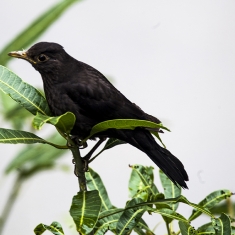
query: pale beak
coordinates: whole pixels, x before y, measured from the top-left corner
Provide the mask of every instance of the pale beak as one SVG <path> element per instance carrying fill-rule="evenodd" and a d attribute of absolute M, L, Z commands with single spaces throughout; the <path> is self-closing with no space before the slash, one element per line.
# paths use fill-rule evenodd
<path fill-rule="evenodd" d="M 27 51 L 11 51 L 13 52 L 9 52 L 8 55 L 12 57 L 18 58 L 26 60 L 31 63 L 35 64 L 36 62 L 32 60 L 32 59 L 27 56 Z"/>
<path fill-rule="evenodd" d="M 26 59 L 27 57 L 26 51 L 13 51 L 7 54 L 9 55 L 9 56 L 23 59 Z"/>

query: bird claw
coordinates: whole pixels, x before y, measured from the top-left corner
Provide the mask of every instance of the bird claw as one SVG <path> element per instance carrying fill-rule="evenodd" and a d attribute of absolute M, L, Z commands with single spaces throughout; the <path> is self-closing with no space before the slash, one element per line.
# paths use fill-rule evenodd
<path fill-rule="evenodd" d="M 79 149 L 83 149 L 87 147 L 88 146 L 87 142 L 84 142 L 80 140 L 77 136 L 71 136 L 72 141 L 77 145 Z"/>
<path fill-rule="evenodd" d="M 81 140 L 79 147 L 79 149 L 83 149 L 87 147 L 88 146 L 87 142 L 82 143 L 82 142 Z"/>
<path fill-rule="evenodd" d="M 89 167 L 89 160 L 83 158 L 82 161 L 83 159 L 84 169 L 83 167 L 84 172 L 88 172 L 89 170 L 88 171 Z"/>
<path fill-rule="evenodd" d="M 87 159 L 84 157 L 83 159 L 82 157 L 83 165 L 84 165 L 83 172 L 88 172 L 89 170 L 89 166 L 88 168 L 89 163 L 89 159 Z M 74 164 L 74 173 L 78 178 L 78 171 L 77 166 L 75 160 L 76 159 L 72 159 L 72 163 Z"/>
<path fill-rule="evenodd" d="M 74 173 L 78 178 L 78 175 L 76 163 L 75 159 L 72 159 L 72 163 L 74 164 Z"/>

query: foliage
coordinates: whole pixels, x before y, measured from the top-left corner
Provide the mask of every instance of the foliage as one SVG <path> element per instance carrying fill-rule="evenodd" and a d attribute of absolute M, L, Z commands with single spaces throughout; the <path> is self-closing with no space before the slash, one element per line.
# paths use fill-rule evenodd
<path fill-rule="evenodd" d="M 207 196 L 198 204 L 192 203 L 181 194 L 181 189 L 174 185 L 162 171 L 160 171 L 160 179 L 164 190 L 163 192 L 154 184 L 154 174 L 153 167 L 148 167 L 140 165 L 129 166 L 132 170 L 129 182 L 129 192 L 131 200 L 127 201 L 125 208 L 117 208 L 112 204 L 105 187 L 98 173 L 91 169 L 86 174 L 86 183 L 91 191 L 87 191 L 83 187 L 73 198 L 70 213 L 76 225 L 77 231 L 81 234 L 105 234 L 108 230 L 116 234 L 126 235 L 134 231 L 138 234 L 154 234 L 142 217 L 145 213 L 154 214 L 160 214 L 166 225 L 167 229 L 169 235 L 174 233 L 171 225 L 174 220 L 178 221 L 179 227 L 179 231 L 175 234 L 180 234 L 184 235 L 189 234 L 235 234 L 235 228 L 231 225 L 232 220 L 228 215 L 221 213 L 220 217 L 216 217 L 209 211 L 222 201 L 230 197 L 233 194 L 228 190 L 219 190 L 212 193 Z M 67 148 L 72 151 L 74 158 L 80 157 L 77 147 L 74 143 L 69 134 L 75 122 L 75 116 L 71 113 L 67 113 L 58 117 L 51 117 L 48 110 L 45 98 L 34 88 L 30 85 L 25 83 L 16 75 L 5 67 L 0 66 L 0 89 L 21 105 L 34 116 L 33 126 L 37 129 L 41 128 L 43 124 L 48 123 L 55 126 L 61 136 L 67 140 L 71 145 L 63 145 L 53 143 L 54 139 L 49 141 L 37 136 L 33 133 L 17 130 L 12 130 L 0 128 L 0 142 L 13 144 L 20 143 L 28 144 L 37 143 L 41 143 L 63 149 Z M 112 128 L 118 128 L 133 129 L 137 127 L 153 129 L 160 128 L 168 129 L 160 125 L 148 121 L 128 120 L 122 120 L 111 120 L 97 124 L 91 131 L 90 137 L 96 133 Z M 40 224 L 34 230 L 35 234 L 39 235 L 49 230 L 53 234 L 64 234 L 62 227 L 59 223 L 54 222 L 50 225 Z M 211 218 L 211 222 L 203 225 L 196 229 L 192 227 L 191 222 L 204 213 Z M 183 203 L 193 208 L 191 216 L 187 218 L 177 212 L 178 205 Z M 24 157 L 20 157 L 8 167 L 8 171 L 30 160 L 26 150 Z M 123 143 L 121 140 L 110 139 L 99 153 Z M 33 98 L 27 98 L 33 93 Z M 35 158 L 31 152 L 31 159 Z"/>
<path fill-rule="evenodd" d="M 163 192 L 154 184 L 154 167 L 135 165 L 131 167 L 131 174 L 128 187 L 131 199 L 127 201 L 124 208 L 117 208 L 112 204 L 107 191 L 99 175 L 90 168 L 86 175 L 86 183 L 90 191 L 80 191 L 73 198 L 70 211 L 78 232 L 82 234 L 94 234 L 101 235 L 109 231 L 115 234 L 129 234 L 133 231 L 138 234 L 154 234 L 142 217 L 146 214 L 160 214 L 166 225 L 168 235 L 179 234 L 185 235 L 190 234 L 235 234 L 235 228 L 231 225 L 234 220 L 224 213 L 227 209 L 226 201 L 233 194 L 228 190 L 218 190 L 208 195 L 198 204 L 192 203 L 181 195 L 181 189 L 175 185 L 160 171 L 160 176 Z M 2 114 L 5 119 L 14 129 L 0 128 L 0 143 L 17 144 L 27 144 L 9 164 L 5 172 L 9 174 L 16 169 L 20 169 L 8 203 L 0 218 L 0 235 L 4 223 L 9 213 L 9 209 L 13 204 L 23 181 L 43 170 L 53 168 L 57 159 L 64 154 L 63 149 L 70 149 L 75 157 L 79 152 L 77 146 L 72 146 L 74 143 L 69 134 L 75 122 L 75 115 L 69 112 L 59 117 L 52 117 L 45 98 L 41 91 L 22 81 L 16 74 L 4 67 L 11 58 L 6 55 L 10 51 L 27 47 L 31 44 L 74 3 L 82 0 L 63 0 L 41 15 L 16 37 L 5 46 L 0 53 L 0 88 L 6 95 L 0 93 L 1 98 Z M 109 128 L 124 129 L 133 129 L 137 127 L 147 128 L 161 141 L 158 132 L 158 128 L 169 130 L 164 125 L 140 120 L 109 120 L 95 126 L 83 143 L 94 134 Z M 40 130 L 44 124 L 48 123 L 56 127 L 57 131 L 45 140 L 31 132 L 20 130 L 28 120 L 32 120 L 33 116 L 33 127 Z M 64 231 L 58 222 L 54 222 L 50 225 L 40 224 L 34 229 L 34 233 L 39 235 L 47 231 L 57 235 L 63 235 Z M 211 222 L 203 225 L 196 229 L 190 223 L 204 213 L 211 218 Z M 126 142 L 115 139 L 109 139 L 101 151 L 92 158 L 94 159 L 104 151 Z M 187 218 L 177 212 L 178 205 L 183 203 L 193 208 L 191 216 Z M 178 221 L 179 231 L 174 231 L 171 225 L 174 221 Z M 65 146 L 65 138 L 70 144 Z M 213 216 L 212 211 L 220 216 Z M 224 204 L 219 204 L 222 200 Z M 15 102 L 11 101 L 10 96 Z"/>
<path fill-rule="evenodd" d="M 1 108 L 0 110 L 2 119 L 3 119 L 8 127 L 11 126 L 16 130 L 2 129 L 0 134 L 2 143 L 17 143 L 14 141 L 25 143 L 33 143 L 37 142 L 46 143 L 41 138 L 32 133 L 17 131 L 30 122 L 32 118 L 31 112 L 36 109 L 32 106 L 37 105 L 40 110 L 46 112 L 43 114 L 50 114 L 47 103 L 43 101 L 44 108 L 41 104 L 40 99 L 45 101 L 45 99 L 41 92 L 31 87 L 21 91 L 20 83 L 27 87 L 25 83 L 20 80 L 10 78 L 7 76 L 2 76 L 1 85 L 9 95 L 8 97 L 0 91 Z M 65 152 L 54 148 L 51 148 L 50 145 L 26 145 L 15 157 L 10 163 L 5 171 L 6 175 L 15 170 L 16 178 L 6 203 L 1 214 L 0 221 L 0 234 L 2 234 L 3 228 L 8 218 L 15 200 L 20 192 L 23 182 L 39 172 L 50 169 L 53 169 L 56 165 L 56 160 L 60 158 Z M 10 51 L 25 48 L 29 46 L 51 26 L 71 5 L 77 2 L 81 2 L 81 0 L 61 0 L 38 17 L 28 26 L 13 39 L 9 41 L 7 45 L 0 51 L 0 65 L 6 65 L 12 58 L 7 55 Z M 16 101 L 24 105 L 24 100 L 19 98 L 22 94 L 29 101 L 34 99 L 34 92 L 37 92 L 38 103 L 32 102 L 33 103 L 27 102 L 28 107 L 23 108 L 10 98 L 9 90 L 14 90 L 15 86 L 18 87 L 19 91 L 11 92 Z M 52 135 L 48 137 L 49 142 L 55 142 L 63 147 L 64 141 L 57 133 L 50 133 Z M 11 83 L 4 82 L 4 79 L 10 79 Z M 57 145 L 51 144 L 56 147 Z"/>
<path fill-rule="evenodd" d="M 132 196 L 130 201 L 127 202 L 125 208 L 117 208 L 112 204 L 108 196 L 107 191 L 99 175 L 94 170 L 90 169 L 86 174 L 88 186 L 92 191 L 86 192 L 79 192 L 78 195 L 75 195 L 71 207 L 70 212 L 76 225 L 77 229 L 80 234 L 89 234 L 92 229 L 94 234 L 104 234 L 109 230 L 115 234 L 129 234 L 132 230 L 139 234 L 154 234 L 142 217 L 144 213 L 155 213 L 160 214 L 165 222 L 168 229 L 168 234 L 180 234 L 184 235 L 199 234 L 225 234 L 223 235 L 235 234 L 235 227 L 231 226 L 232 219 L 227 215 L 222 213 L 220 217 L 216 217 L 208 210 L 215 206 L 220 202 L 233 195 L 229 190 L 219 190 L 212 193 L 206 197 L 198 204 L 190 203 L 185 197 L 181 195 L 180 189 L 177 189 L 177 194 L 175 198 L 166 198 L 176 189 L 174 184 L 160 171 L 161 182 L 164 189 L 164 194 L 159 191 L 154 183 L 147 183 L 149 187 L 146 187 L 146 182 L 150 182 L 149 179 L 153 177 L 153 172 L 148 170 L 153 167 L 147 167 L 140 165 L 135 165 L 130 167 L 132 171 L 129 183 L 129 192 Z M 192 214 L 194 214 L 195 210 L 201 214 L 203 213 L 207 215 L 211 218 L 211 222 L 203 225 L 196 229 L 191 225 L 191 221 L 197 218 L 191 216 L 187 219 L 182 215 L 176 212 L 176 204 L 183 203 L 193 208 Z M 40 224 L 35 229 L 35 234 L 42 234 L 49 226 Z M 170 225 L 174 219 L 179 223 L 179 231 L 172 231 Z M 50 231 L 54 234 L 59 234 L 52 231 Z M 134 190 L 136 193 L 132 194 Z M 155 191 L 154 196 L 152 193 Z"/>
<path fill-rule="evenodd" d="M 82 0 L 62 0 L 64 1 L 59 1 L 59 2 L 49 9 L 36 19 L 18 35 L 4 47 L 0 54 L 0 64 L 5 65 L 10 59 L 10 58 L 7 54 L 11 51 L 17 50 L 15 49 L 18 48 L 26 48 L 31 44 L 43 33 L 66 11 L 68 7 L 77 2 L 79 2 Z"/>

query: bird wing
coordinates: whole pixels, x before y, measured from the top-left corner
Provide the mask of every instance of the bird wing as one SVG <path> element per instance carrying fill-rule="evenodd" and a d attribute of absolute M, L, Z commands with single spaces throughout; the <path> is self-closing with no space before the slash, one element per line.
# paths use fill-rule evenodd
<path fill-rule="evenodd" d="M 148 115 L 143 112 L 138 106 L 131 102 L 120 92 L 98 71 L 87 65 L 85 63 L 83 69 L 80 69 L 78 73 L 71 78 L 69 80 L 71 84 L 70 86 L 66 86 L 66 93 L 77 106 L 79 106 L 80 111 L 84 116 L 98 120 L 97 122 L 113 119 L 143 119 L 148 120 L 147 117 Z M 157 118 L 155 121 L 159 121 Z"/>

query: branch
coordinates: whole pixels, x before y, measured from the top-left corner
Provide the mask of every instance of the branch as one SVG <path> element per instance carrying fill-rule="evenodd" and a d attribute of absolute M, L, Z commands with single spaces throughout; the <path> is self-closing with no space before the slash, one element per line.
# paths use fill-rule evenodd
<path fill-rule="evenodd" d="M 68 147 L 71 151 L 73 155 L 73 159 L 75 163 L 75 174 L 78 178 L 78 181 L 81 193 L 82 192 L 87 191 L 87 188 L 85 175 L 84 164 L 80 154 L 79 148 L 74 142 L 68 134 L 67 141 L 68 139 Z"/>

